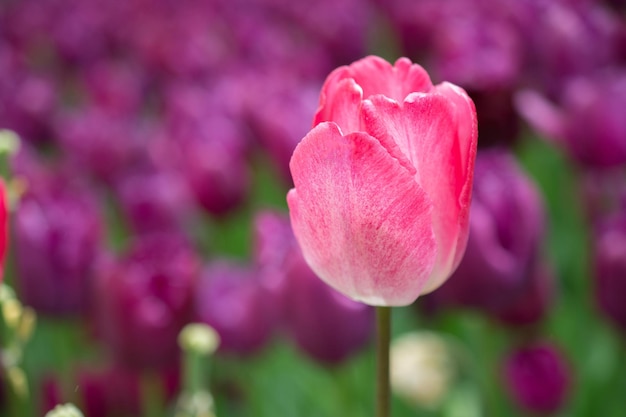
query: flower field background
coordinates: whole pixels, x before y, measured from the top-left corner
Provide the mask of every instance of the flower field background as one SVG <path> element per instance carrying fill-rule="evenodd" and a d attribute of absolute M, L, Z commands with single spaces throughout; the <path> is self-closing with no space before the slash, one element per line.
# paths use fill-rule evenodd
<path fill-rule="evenodd" d="M 288 165 L 293 149 L 311 127 L 321 85 L 329 71 L 372 53 L 393 61 L 403 55 L 425 67 L 436 83 L 447 80 L 463 87 L 475 102 L 479 121 L 479 142 L 467 253 L 457 271 L 443 287 L 394 312 L 392 352 L 393 415 L 458 417 L 547 415 L 623 417 L 626 378 L 626 5 L 623 1 L 565 0 L 397 0 L 389 1 L 183 0 L 6 0 L 0 3 L 0 147 L 10 230 L 0 293 L 2 364 L 0 416 L 42 416 L 58 403 L 73 402 L 87 417 L 140 416 L 317 417 L 374 415 L 374 311 L 332 291 L 306 265 L 291 232 L 285 197 L 292 185 Z M 178 334 L 189 323 L 206 323 L 220 335 L 219 351 L 192 364 L 189 351 L 180 352 Z M 189 411 L 194 400 L 210 393 L 215 404 L 200 401 L 199 412 Z"/>

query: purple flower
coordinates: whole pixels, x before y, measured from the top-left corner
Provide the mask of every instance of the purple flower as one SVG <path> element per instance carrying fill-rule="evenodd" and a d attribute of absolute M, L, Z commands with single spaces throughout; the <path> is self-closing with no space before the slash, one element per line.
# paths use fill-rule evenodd
<path fill-rule="evenodd" d="M 544 233 L 544 211 L 542 199 L 534 183 L 520 168 L 512 155 L 500 149 L 479 151 L 475 167 L 473 199 L 470 214 L 470 229 L 466 253 L 455 273 L 440 289 L 434 292 L 432 296 L 436 303 L 451 304 L 458 304 L 490 311 L 495 311 L 508 306 L 528 285 L 535 270 Z"/>
<path fill-rule="evenodd" d="M 104 259 L 99 267 L 96 291 L 96 316 L 97 324 L 103 340 L 112 353 L 117 362 L 131 368 L 162 368 L 173 365 L 178 359 L 177 335 L 182 328 L 191 318 L 192 296 L 200 262 L 195 252 L 189 245 L 186 240 L 175 234 L 154 234 L 139 237 L 119 259 Z"/>
<path fill-rule="evenodd" d="M 595 269 L 595 289 L 597 302 L 600 309 L 619 329 L 626 333 L 626 303 L 624 303 L 624 297 L 626 293 L 626 217 L 622 209 L 622 212 L 607 218 L 599 225 L 594 247 Z"/>
<path fill-rule="evenodd" d="M 289 163 L 292 154 L 298 142 L 309 130 L 312 116 L 315 112 L 318 99 L 319 85 L 315 83 L 305 83 L 290 77 L 288 73 L 278 71 L 274 74 L 262 77 L 256 76 L 250 83 L 247 111 L 248 117 L 252 130 L 287 184 L 292 184 L 291 175 L 289 169 Z M 283 117 L 276 117 L 277 113 Z"/>
<path fill-rule="evenodd" d="M 85 415 L 91 417 L 104 417 L 114 415 L 141 415 L 141 374 L 135 370 L 125 368 L 113 365 L 101 368 L 80 368 L 77 377 L 77 392 Z M 177 393 L 180 386 L 179 376 L 177 368 L 169 368 L 159 372 L 156 376 L 158 382 L 164 389 L 165 400 L 160 401 L 172 400 Z"/>
<path fill-rule="evenodd" d="M 549 266 L 537 262 L 531 270 L 524 284 L 506 306 L 500 306 L 492 311 L 493 316 L 503 323 L 512 326 L 531 325 L 539 322 L 546 317 L 547 313 L 551 306 L 555 297 L 556 289 L 556 284 L 553 272 Z"/>
<path fill-rule="evenodd" d="M 567 399 L 571 383 L 571 379 L 569 366 L 562 352 L 552 344 L 536 342 L 530 345 L 519 348 L 509 353 L 505 360 L 503 372 L 506 385 L 513 400 L 527 411 L 543 414 L 549 414 L 557 412 L 563 405 Z"/>
<path fill-rule="evenodd" d="M 87 107 L 62 116 L 58 121 L 56 131 L 61 146 L 68 155 L 69 159 L 83 170 L 106 182 L 113 181 L 116 176 L 142 154 L 142 146 L 148 132 L 141 130 L 147 128 L 137 121 L 127 116 L 116 115 L 97 107 Z"/>
<path fill-rule="evenodd" d="M 617 16 L 595 2 L 583 1 L 556 0 L 548 2 L 541 0 L 526 0 L 519 3 L 513 18 L 519 28 L 520 35 L 524 40 L 526 60 L 526 73 L 528 77 L 528 82 L 550 95 L 559 94 L 563 85 L 570 77 L 583 76 L 615 63 L 619 55 L 620 22 Z"/>
<path fill-rule="evenodd" d="M 200 85 L 177 85 L 172 87 L 166 97 L 165 110 L 167 133 L 170 137 L 169 148 L 173 150 L 169 158 L 176 158 L 175 162 L 185 177 L 198 204 L 208 212 L 215 215 L 224 215 L 241 204 L 247 196 L 249 181 L 247 157 L 247 139 L 241 126 L 230 112 L 235 110 L 228 108 L 224 109 L 219 103 L 223 100 L 221 95 L 211 96 L 212 90 Z M 230 98 L 224 96 L 223 101 L 228 102 Z"/>
<path fill-rule="evenodd" d="M 294 339 L 298 347 L 315 360 L 328 364 L 338 364 L 365 347 L 369 342 L 373 332 L 374 318 L 374 309 L 367 305 L 351 300 L 330 287 L 317 277 L 305 261 L 298 247 L 294 246 L 293 251 L 289 258 L 286 271 L 288 280 L 287 299 L 288 305 L 285 320 L 288 331 Z"/>
<path fill-rule="evenodd" d="M 86 313 L 92 301 L 91 295 L 94 263 L 99 252 L 102 239 L 103 226 L 97 203 L 85 189 L 73 186 L 70 181 L 60 178 L 48 178 L 46 183 L 33 183 L 20 201 L 14 216 L 14 237 L 12 241 L 15 251 L 17 273 L 16 278 L 21 296 L 26 303 L 42 313 L 51 314 L 77 314 Z"/>
<path fill-rule="evenodd" d="M 167 169 L 147 168 L 130 171 L 118 179 L 115 187 L 122 210 L 132 230 L 142 234 L 156 232 L 177 231 L 182 227 L 184 218 L 191 212 L 193 201 L 186 183 L 178 171 Z"/>
<path fill-rule="evenodd" d="M 522 43 L 518 33 L 502 15 L 495 15 L 493 10 L 482 10 L 478 7 L 470 11 L 451 13 L 442 20 L 442 24 L 437 24 L 434 28 L 432 58 L 434 71 L 438 74 L 438 78 L 448 80 L 471 90 L 509 89 L 515 86 L 522 71 L 523 59 Z"/>
<path fill-rule="evenodd" d="M 0 82 L 0 126 L 14 130 L 24 139 L 33 142 L 40 142 L 49 140 L 51 134 L 53 114 L 55 108 L 57 91 L 51 79 L 46 76 L 31 74 L 23 70 L 13 76 L 3 74 L 0 70 L 0 76 L 7 76 L 7 79 Z M 1 85 L 6 81 L 6 85 Z"/>
<path fill-rule="evenodd" d="M 558 104 L 552 103 L 538 92 L 526 91 L 519 93 L 517 97 L 517 105 L 520 112 L 533 127 L 548 138 L 562 146 L 580 163 L 587 166 L 602 168 L 617 166 L 626 162 L 626 120 L 621 109 L 626 108 L 626 71 L 618 72 L 599 73 L 593 76 L 573 78 L 568 81 L 564 88 Z"/>
<path fill-rule="evenodd" d="M 139 67 L 129 62 L 107 60 L 103 60 L 94 64 L 85 70 L 83 76 L 83 82 L 89 99 L 96 106 L 116 114 L 137 114 L 145 97 L 145 82 L 146 74 L 142 74 Z"/>
<path fill-rule="evenodd" d="M 286 264 L 295 244 L 295 239 L 288 216 L 284 213 L 266 210 L 259 212 L 254 216 L 254 252 L 253 256 L 259 281 L 266 294 L 267 302 L 271 307 L 272 313 L 276 320 L 281 320 L 287 316 L 288 289 L 286 272 Z"/>
<path fill-rule="evenodd" d="M 366 54 L 369 31 L 373 18 L 373 13 L 369 2 L 364 2 L 357 0 L 321 0 L 316 2 L 316 7 L 312 8 L 304 2 L 294 2 L 287 0 L 259 0 L 258 2 L 271 17 L 276 16 L 282 17 L 279 23 L 283 32 L 283 37 L 294 32 L 299 33 L 300 37 L 290 36 L 297 39 L 307 39 L 315 44 L 319 45 L 333 57 L 333 63 L 337 65 L 346 64 Z M 294 53 L 299 49 L 309 50 L 295 45 Z M 278 26 L 275 21 L 273 26 Z"/>
<path fill-rule="evenodd" d="M 211 326 L 220 334 L 220 351 L 234 353 L 242 355 L 251 354 L 262 348 L 270 338 L 274 322 L 271 305 L 265 296 L 265 292 L 256 277 L 252 269 L 225 261 L 215 261 L 206 267 L 199 280 L 195 293 L 195 319 Z"/>

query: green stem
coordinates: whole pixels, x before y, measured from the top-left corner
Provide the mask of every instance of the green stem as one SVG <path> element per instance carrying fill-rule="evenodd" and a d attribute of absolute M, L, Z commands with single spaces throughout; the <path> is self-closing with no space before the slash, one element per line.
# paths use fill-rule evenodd
<path fill-rule="evenodd" d="M 141 374 L 140 380 L 142 415 L 144 417 L 160 417 L 163 404 L 163 388 L 161 384 L 160 376 L 156 371 L 150 370 L 144 370 Z"/>
<path fill-rule="evenodd" d="M 196 351 L 190 350 L 183 352 L 184 372 L 183 371 L 184 384 L 184 389 L 191 395 L 203 390 L 204 386 L 203 376 L 207 370 L 206 370 L 204 361 L 202 355 Z"/>
<path fill-rule="evenodd" d="M 377 407 L 376 417 L 389 417 L 390 413 L 390 395 L 389 372 L 389 349 L 390 339 L 391 317 L 391 307 L 376 307 L 377 325 L 377 344 L 376 348 L 377 358 L 377 400 L 376 409 Z"/>

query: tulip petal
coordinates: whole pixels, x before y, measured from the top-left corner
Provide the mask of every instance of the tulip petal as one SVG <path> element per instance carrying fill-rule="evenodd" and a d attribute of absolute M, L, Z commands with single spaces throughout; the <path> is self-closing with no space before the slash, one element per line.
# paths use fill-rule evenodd
<path fill-rule="evenodd" d="M 431 220 L 432 204 L 427 195 L 415 180 L 414 175 L 395 158 L 374 138 L 364 133 L 355 133 L 343 136 L 335 123 L 321 123 L 304 138 L 294 152 L 290 165 L 295 187 L 289 193 L 287 198 L 294 232 L 310 266 L 325 282 L 349 297 L 373 305 L 408 305 L 416 299 L 429 278 L 435 261 L 436 249 Z"/>
<path fill-rule="evenodd" d="M 459 143 L 468 139 L 459 137 L 457 106 L 455 102 L 440 94 L 428 94 L 416 93 L 410 95 L 402 105 L 398 103 L 381 96 L 376 96 L 364 101 L 362 113 L 362 127 L 366 132 L 375 137 L 387 148 L 394 143 L 399 147 L 417 170 L 416 178 L 431 199 L 434 207 L 433 225 L 439 254 L 434 273 L 428 288 L 433 284 L 443 282 L 452 271 L 455 262 L 459 236 L 462 232 L 461 224 L 467 224 L 469 201 L 464 194 L 466 186 L 471 179 L 471 170 L 466 170 L 469 165 L 473 166 L 473 159 L 468 161 L 469 150 L 466 143 Z M 475 142 L 476 135 L 468 137 Z M 463 236 L 463 249 L 467 237 Z"/>
<path fill-rule="evenodd" d="M 435 86 L 435 91 L 450 99 L 454 105 L 454 112 L 458 133 L 457 141 L 460 154 L 460 170 L 464 180 L 459 195 L 459 202 L 460 210 L 458 215 L 459 229 L 454 259 L 453 258 L 452 270 L 456 269 L 462 258 L 467 241 L 469 230 L 469 213 L 471 201 L 474 167 L 476 157 L 478 134 L 478 126 L 476 110 L 473 102 L 464 90 L 453 84 L 445 82 Z M 437 288 L 441 283 L 433 282 L 433 289 Z"/>
<path fill-rule="evenodd" d="M 332 121 L 338 124 L 344 134 L 354 132 L 359 130 L 359 113 L 361 105 L 363 90 L 357 85 L 353 79 L 343 79 L 329 84 L 328 88 L 323 91 L 320 105 L 314 117 L 313 126 L 326 121 Z"/>
<path fill-rule="evenodd" d="M 330 74 L 325 81 L 321 95 L 319 113 L 328 103 L 332 103 L 331 97 L 337 89 L 336 84 L 346 79 L 352 79 L 362 90 L 362 98 L 367 98 L 374 95 L 383 95 L 393 99 L 398 102 L 402 102 L 406 96 L 413 92 L 428 92 L 434 87 L 427 73 L 421 66 L 414 64 L 407 58 L 401 58 L 397 60 L 394 66 L 382 58 L 375 56 L 368 56 L 348 66 L 339 67 Z M 323 121 L 334 120 L 326 117 Z"/>

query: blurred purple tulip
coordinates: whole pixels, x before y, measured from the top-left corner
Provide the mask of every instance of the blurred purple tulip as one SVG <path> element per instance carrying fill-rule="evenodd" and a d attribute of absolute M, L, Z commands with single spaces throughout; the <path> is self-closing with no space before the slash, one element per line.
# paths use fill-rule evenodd
<path fill-rule="evenodd" d="M 497 308 L 491 312 L 494 317 L 504 324 L 516 327 L 524 325 L 531 325 L 539 322 L 546 317 L 548 312 L 554 301 L 557 289 L 555 279 L 553 272 L 549 266 L 538 263 L 529 271 L 529 275 L 523 286 L 510 301 L 509 304 Z"/>
<path fill-rule="evenodd" d="M 243 154 L 237 144 L 223 138 L 206 138 L 209 140 L 194 140 L 183 144 L 184 164 L 184 172 L 197 201 L 207 212 L 216 215 L 224 215 L 236 208 L 246 199 L 249 186 L 248 168 Z M 214 125 L 210 129 L 215 128 L 218 133 L 222 127 Z"/>
<path fill-rule="evenodd" d="M 200 263 L 199 259 L 186 240 L 175 234 L 154 234 L 136 238 L 126 253 L 117 259 L 104 259 L 99 267 L 96 290 L 96 322 L 102 338 L 118 363 L 131 368 L 163 368 L 174 364 L 178 358 L 177 336 L 182 327 L 191 320 L 192 297 Z"/>
<path fill-rule="evenodd" d="M 528 82 L 545 92 L 550 97 L 560 94 L 561 89 L 570 77 L 584 76 L 615 63 L 619 56 L 620 21 L 617 15 L 611 13 L 596 1 L 582 1 L 556 0 L 547 2 L 542 0 L 526 0 L 518 3 L 513 19 L 519 27 L 520 35 L 525 43 L 526 67 L 525 73 Z"/>
<path fill-rule="evenodd" d="M 617 166 L 626 163 L 626 122 L 622 109 L 626 108 L 626 71 L 598 74 L 592 77 L 570 79 L 565 86 L 558 105 L 551 102 L 538 92 L 528 91 L 520 92 L 517 97 L 517 107 L 525 119 L 539 132 L 563 147 L 581 164 L 592 167 L 603 168 Z"/>
<path fill-rule="evenodd" d="M 128 167 L 133 161 L 141 156 L 143 146 L 148 132 L 141 131 L 147 127 L 128 116 L 115 115 L 103 109 L 96 107 L 87 107 L 59 117 L 56 129 L 60 145 L 67 154 L 70 160 L 83 170 L 106 182 L 112 182 L 117 175 Z"/>
<path fill-rule="evenodd" d="M 626 212 L 623 208 L 622 212 L 605 219 L 598 227 L 594 250 L 595 270 L 595 290 L 597 302 L 600 309 L 622 332 L 626 332 L 626 304 L 623 299 L 626 293 Z"/>
<path fill-rule="evenodd" d="M 12 240 L 15 249 L 16 269 L 16 282 L 25 303 L 31 306 L 41 313 L 54 315 L 86 313 L 92 302 L 91 293 L 93 283 L 94 263 L 99 253 L 103 238 L 103 225 L 97 203 L 93 196 L 84 189 L 72 186 L 71 182 L 61 178 L 46 178 L 46 183 L 33 183 L 20 201 L 14 216 L 14 236 Z"/>
<path fill-rule="evenodd" d="M 254 68 L 256 73 L 272 72 L 279 73 L 289 72 L 290 76 L 296 76 L 303 79 L 320 79 L 333 68 L 328 50 L 311 36 L 303 32 L 304 27 L 299 27 L 287 20 L 276 19 L 277 14 L 272 15 L 270 10 L 262 8 L 252 13 L 241 14 L 240 7 L 235 6 L 227 12 L 230 17 L 232 34 L 238 49 L 237 64 L 249 68 Z"/>
<path fill-rule="evenodd" d="M 429 52 L 428 50 L 433 44 L 437 25 L 445 21 L 452 12 L 461 13 L 471 10 L 471 2 L 467 2 L 456 0 L 443 1 L 439 0 L 423 0 L 418 2 L 411 0 L 375 0 L 376 5 L 390 20 L 392 30 L 400 42 L 404 53 L 408 56 L 417 56 Z"/>
<path fill-rule="evenodd" d="M 286 269 L 286 262 L 296 243 L 288 216 L 284 213 L 268 210 L 257 212 L 254 218 L 254 251 L 253 258 L 260 283 L 264 290 L 273 315 L 277 321 L 287 316 L 287 307 L 288 291 Z"/>
<path fill-rule="evenodd" d="M 502 149 L 480 151 L 477 157 L 474 176 L 474 187 L 472 205 L 470 213 L 470 230 L 466 252 L 457 270 L 445 284 L 430 296 L 435 303 L 461 305 L 482 309 L 488 311 L 497 311 L 508 306 L 529 283 L 535 270 L 544 233 L 544 210 L 541 196 L 533 182 L 520 168 L 512 155 Z"/>
<path fill-rule="evenodd" d="M 124 415 L 141 415 L 141 375 L 134 370 L 113 366 L 102 368 L 83 368 L 78 371 L 76 392 L 81 401 L 82 409 L 86 417 L 102 417 Z M 166 400 L 172 400 L 178 391 L 180 384 L 177 368 L 169 368 L 159 372 L 156 376 L 163 389 Z"/>
<path fill-rule="evenodd" d="M 232 46 L 226 41 L 229 35 L 226 24 L 214 10 L 214 2 L 196 2 L 182 7 L 164 2 L 159 3 L 138 1 L 124 17 L 128 22 L 128 42 L 139 59 L 151 72 L 166 79 L 173 77 L 188 78 L 201 78 L 212 74 L 229 60 Z M 142 21 L 141 25 L 134 24 L 140 17 Z"/>
<path fill-rule="evenodd" d="M 50 7 L 51 16 L 47 17 L 51 25 L 48 35 L 51 39 L 56 50 L 63 59 L 74 65 L 82 65 L 95 60 L 99 57 L 107 55 L 111 48 L 111 34 L 114 30 L 113 10 L 119 3 L 114 1 L 103 3 L 93 1 L 67 0 Z"/>
<path fill-rule="evenodd" d="M 288 259 L 286 267 L 287 279 L 287 310 L 285 319 L 287 330 L 302 351 L 315 360 L 330 365 L 342 362 L 366 347 L 371 339 L 374 328 L 374 309 L 370 306 L 351 300 L 330 287 L 314 274 L 302 256 L 299 248 L 296 244 Z"/>
<path fill-rule="evenodd" d="M 213 327 L 220 336 L 220 352 L 248 355 L 257 352 L 269 341 L 274 325 L 274 318 L 272 314 L 272 308 L 253 270 L 247 267 L 221 260 L 213 262 L 207 266 L 201 275 L 195 293 L 194 307 L 195 311 L 195 320 L 205 323 Z"/>
<path fill-rule="evenodd" d="M 83 76 L 86 91 L 91 102 L 97 107 L 115 114 L 137 114 L 145 98 L 146 76 L 137 65 L 129 62 L 102 60 L 85 69 Z"/>
<path fill-rule="evenodd" d="M 289 167 L 290 158 L 297 144 L 310 128 L 312 116 L 315 112 L 318 94 L 320 86 L 316 83 L 305 83 L 283 74 L 276 74 L 261 78 L 257 77 L 250 84 L 247 113 L 252 130 L 263 147 L 268 153 L 277 170 L 287 184 L 292 182 Z M 276 114 L 284 115 L 277 119 Z"/>
<path fill-rule="evenodd" d="M 432 52 L 433 68 L 439 79 L 448 80 L 471 90 L 486 90 L 509 89 L 517 85 L 520 74 L 523 69 L 523 58 L 522 43 L 518 33 L 503 16 L 495 16 L 492 10 L 487 11 L 477 8 L 473 10 L 461 12 L 457 10 L 449 15 L 433 28 L 434 43 Z"/>
<path fill-rule="evenodd" d="M 17 74 L 2 74 L 1 70 L 0 75 L 8 78 L 0 82 L 0 127 L 14 130 L 24 139 L 31 142 L 44 142 L 50 139 L 54 112 L 57 101 L 57 91 L 52 79 L 46 76 L 26 73 L 23 69 Z M 3 81 L 7 84 L 2 86 Z"/>
<path fill-rule="evenodd" d="M 117 179 L 115 188 L 122 210 L 132 230 L 137 233 L 142 234 L 157 232 L 163 232 L 180 230 L 183 225 L 184 218 L 191 213 L 193 200 L 186 183 L 178 171 L 153 168 L 132 170 Z"/>
<path fill-rule="evenodd" d="M 221 98 L 211 96 L 216 92 L 200 85 L 175 85 L 167 92 L 165 110 L 167 133 L 170 137 L 169 148 L 176 150 L 177 166 L 186 178 L 193 195 L 200 206 L 210 213 L 216 215 L 224 215 L 239 206 L 246 199 L 250 180 L 247 161 L 247 139 L 244 131 L 230 111 L 234 110 L 218 103 Z"/>
<path fill-rule="evenodd" d="M 296 32 L 300 32 L 299 41 L 308 40 L 315 45 L 320 45 L 333 59 L 332 66 L 347 64 L 367 53 L 368 31 L 374 16 L 369 3 L 356 0 L 321 0 L 316 2 L 316 8 L 311 8 L 305 3 L 286 0 L 259 0 L 258 2 L 270 17 L 278 16 L 280 20 L 273 19 L 268 23 L 281 28 L 283 32 L 283 37 L 291 38 L 284 35 Z M 304 57 L 298 50 L 309 50 L 301 45 L 295 45 L 294 52 Z"/>
<path fill-rule="evenodd" d="M 543 342 L 536 342 L 530 345 L 518 348 L 508 354 L 505 360 L 503 372 L 506 385 L 511 396 L 516 403 L 527 411 L 539 414 L 552 414 L 558 412 L 566 402 L 571 384 L 571 372 L 568 364 L 562 352 L 554 345 Z"/>

